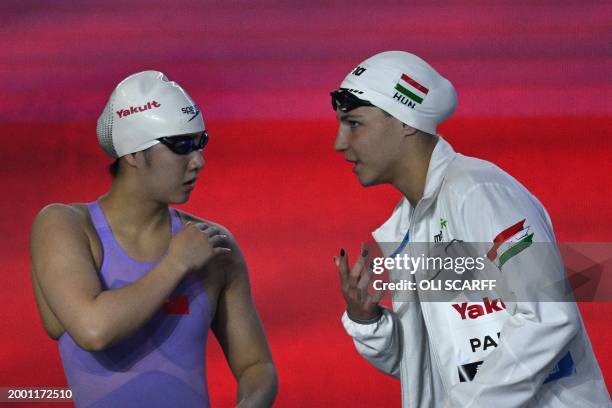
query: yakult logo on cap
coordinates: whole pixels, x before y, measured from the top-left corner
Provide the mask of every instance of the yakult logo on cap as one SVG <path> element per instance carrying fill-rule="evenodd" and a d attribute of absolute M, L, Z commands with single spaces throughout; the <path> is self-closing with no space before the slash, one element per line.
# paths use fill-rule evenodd
<path fill-rule="evenodd" d="M 120 119 L 121 118 L 133 114 L 145 111 L 150 109 L 157 108 L 161 106 L 161 104 L 154 100 L 149 102 L 148 101 L 145 105 L 139 106 L 130 106 L 129 108 L 121 109 L 117 111 L 116 112 Z"/>

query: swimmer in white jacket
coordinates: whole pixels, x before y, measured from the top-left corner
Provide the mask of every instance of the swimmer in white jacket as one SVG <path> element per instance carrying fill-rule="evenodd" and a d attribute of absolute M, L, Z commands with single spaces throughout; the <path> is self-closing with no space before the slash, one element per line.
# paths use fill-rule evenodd
<path fill-rule="evenodd" d="M 353 171 L 363 186 L 389 183 L 404 195 L 389 220 L 372 233 L 386 259 L 404 255 L 421 257 L 463 242 L 487 245 L 478 260 L 487 267 L 481 276 L 496 277 L 500 286 L 477 298 L 469 297 L 462 291 L 441 293 L 427 292 L 421 282 L 436 279 L 425 269 L 404 275 L 415 285 L 407 298 L 394 290 L 392 310 L 379 305 L 383 292 L 367 290 L 375 279 L 366 249 L 351 268 L 344 249 L 334 260 L 340 274 L 341 286 L 348 307 L 341 320 L 359 353 L 378 369 L 402 380 L 402 407 L 602 407 L 612 405 L 576 304 L 567 298 L 555 297 L 543 289 L 565 280 L 565 273 L 548 214 L 539 201 L 515 179 L 491 163 L 459 154 L 436 132 L 436 127 L 454 112 L 458 100 L 453 85 L 419 57 L 405 52 L 392 51 L 378 54 L 360 63 L 331 95 L 339 126 L 334 148 L 354 165 Z M 398 271 L 390 269 L 392 281 L 398 277 Z"/>

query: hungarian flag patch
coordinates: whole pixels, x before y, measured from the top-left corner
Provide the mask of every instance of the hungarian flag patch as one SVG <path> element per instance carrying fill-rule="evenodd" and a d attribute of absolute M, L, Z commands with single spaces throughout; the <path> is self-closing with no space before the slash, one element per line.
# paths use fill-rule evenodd
<path fill-rule="evenodd" d="M 487 252 L 487 257 L 490 261 L 495 262 L 500 269 L 507 262 L 512 258 L 533 244 L 533 238 L 534 234 L 529 232 L 530 227 L 524 225 L 526 220 L 524 219 L 511 226 L 498 234 L 493 241 L 493 247 Z"/>
<path fill-rule="evenodd" d="M 399 92 L 413 101 L 417 103 L 421 104 L 430 90 L 406 74 L 402 74 L 402 75 L 395 87 L 395 90 Z"/>

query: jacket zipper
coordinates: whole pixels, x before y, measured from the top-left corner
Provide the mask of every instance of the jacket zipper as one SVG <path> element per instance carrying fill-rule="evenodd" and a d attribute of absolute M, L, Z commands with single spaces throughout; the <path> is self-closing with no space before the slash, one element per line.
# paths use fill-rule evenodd
<path fill-rule="evenodd" d="M 433 355 L 434 359 L 435 367 L 429 367 L 432 369 L 436 369 L 441 380 L 446 394 L 448 394 L 450 389 L 448 386 L 445 376 L 440 368 L 441 366 L 440 360 L 435 344 L 431 341 L 430 332 L 430 326 L 431 326 L 427 309 L 428 307 L 425 302 L 421 302 L 419 297 L 419 303 L 424 322 L 425 328 L 427 332 L 427 340 L 429 343 L 429 348 Z M 410 220 L 410 226 L 413 230 L 412 236 L 415 237 L 414 231 L 414 219 L 416 218 L 417 210 L 421 201 L 418 202 Z M 432 395 L 432 401 L 436 401 L 436 396 Z M 417 295 L 420 295 L 419 290 L 417 285 Z M 428 381 L 431 380 L 433 381 L 433 379 L 428 379 Z M 410 251 L 409 254 L 410 257 Z"/>

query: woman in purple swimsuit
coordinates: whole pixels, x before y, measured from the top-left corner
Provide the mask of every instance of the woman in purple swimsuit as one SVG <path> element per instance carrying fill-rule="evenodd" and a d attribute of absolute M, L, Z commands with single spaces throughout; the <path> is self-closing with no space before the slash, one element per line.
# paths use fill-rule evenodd
<path fill-rule="evenodd" d="M 206 407 L 210 406 L 206 378 L 205 353 L 209 326 L 219 341 L 238 384 L 238 407 L 271 407 L 277 392 L 276 372 L 261 323 L 251 298 L 247 268 L 238 244 L 227 229 L 222 226 L 173 209 L 168 205 L 186 203 L 204 165 L 202 151 L 208 139 L 200 109 L 181 87 L 157 71 L 144 71 L 128 77 L 117 86 L 98 122 L 98 140 L 108 155 L 116 159 L 111 168 L 114 177 L 110 191 L 94 202 L 83 204 L 52 204 L 42 210 L 34 221 L 31 243 L 33 280 L 38 307 L 47 333 L 57 341 L 66 376 L 77 407 Z"/>

